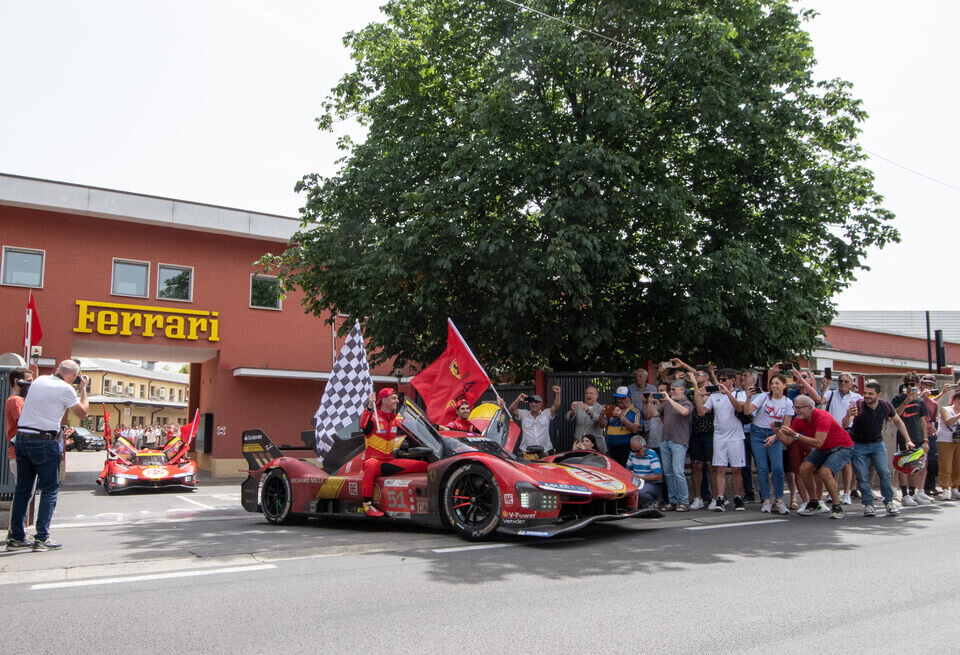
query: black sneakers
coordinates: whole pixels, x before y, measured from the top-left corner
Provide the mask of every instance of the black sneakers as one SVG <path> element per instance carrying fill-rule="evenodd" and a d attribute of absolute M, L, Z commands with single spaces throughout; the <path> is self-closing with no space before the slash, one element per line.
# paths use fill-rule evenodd
<path fill-rule="evenodd" d="M 6 550 L 9 551 L 26 550 L 34 547 L 34 542 L 26 539 L 22 540 L 19 540 L 8 538 L 6 542 Z"/>
<path fill-rule="evenodd" d="M 832 507 L 830 519 L 842 519 L 844 514 L 842 507 L 842 503 L 835 503 Z"/>
<path fill-rule="evenodd" d="M 734 501 L 734 511 L 745 511 L 745 507 L 743 499 L 739 496 L 735 496 Z"/>
<path fill-rule="evenodd" d="M 62 548 L 62 544 L 57 543 L 52 541 L 49 537 L 45 540 L 35 540 L 32 545 L 34 552 L 44 551 L 55 550 Z"/>

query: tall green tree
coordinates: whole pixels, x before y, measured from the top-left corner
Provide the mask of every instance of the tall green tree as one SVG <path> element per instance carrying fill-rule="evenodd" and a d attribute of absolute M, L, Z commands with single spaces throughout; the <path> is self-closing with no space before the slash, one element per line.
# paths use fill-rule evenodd
<path fill-rule="evenodd" d="M 503 0 L 392 0 L 383 8 L 388 19 L 345 37 L 357 66 L 334 88 L 319 126 L 330 129 L 339 118 L 355 117 L 368 131 L 362 144 L 343 137 L 341 168 L 334 177 L 306 176 L 297 187 L 306 194 L 302 228 L 277 264 L 285 287 L 303 289 L 308 312 L 339 312 L 360 318 L 380 357 L 427 362 L 444 349 L 446 316 L 452 317 L 482 362 L 496 371 L 526 374 L 535 367 L 621 370 L 645 358 L 694 353 L 731 364 L 761 363 L 809 350 L 834 313 L 831 297 L 852 282 L 868 248 L 899 239 L 855 140 L 866 114 L 844 81 L 813 79 L 814 53 L 802 23 L 812 17 L 779 0 L 531 0 L 528 4 L 550 18 Z"/>

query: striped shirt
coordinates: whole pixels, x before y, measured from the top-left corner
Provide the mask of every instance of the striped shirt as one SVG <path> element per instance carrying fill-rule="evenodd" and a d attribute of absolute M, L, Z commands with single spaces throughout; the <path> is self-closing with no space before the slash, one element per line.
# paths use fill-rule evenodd
<path fill-rule="evenodd" d="M 648 447 L 642 458 L 632 451 L 626 463 L 626 469 L 637 475 L 642 477 L 651 475 L 662 474 L 660 459 L 656 452 Z"/>

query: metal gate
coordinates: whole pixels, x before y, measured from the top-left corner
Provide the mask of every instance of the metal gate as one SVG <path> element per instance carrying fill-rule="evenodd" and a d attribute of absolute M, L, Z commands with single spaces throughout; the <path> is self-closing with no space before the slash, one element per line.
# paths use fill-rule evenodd
<path fill-rule="evenodd" d="M 7 451 L 6 430 L 5 404 L 10 392 L 8 374 L 14 367 L 0 366 L 0 424 L 3 430 L 3 437 L 0 441 L 0 473 L 0 501 L 11 501 L 15 487 Z"/>

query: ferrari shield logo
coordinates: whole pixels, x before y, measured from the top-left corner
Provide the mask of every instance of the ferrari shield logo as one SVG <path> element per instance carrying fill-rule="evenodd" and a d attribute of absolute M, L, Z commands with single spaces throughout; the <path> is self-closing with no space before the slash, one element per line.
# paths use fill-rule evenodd
<path fill-rule="evenodd" d="M 452 375 L 458 379 L 461 379 L 458 364 L 455 358 L 450 365 L 449 369 Z"/>

